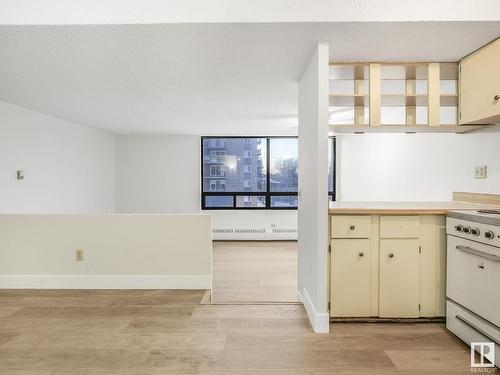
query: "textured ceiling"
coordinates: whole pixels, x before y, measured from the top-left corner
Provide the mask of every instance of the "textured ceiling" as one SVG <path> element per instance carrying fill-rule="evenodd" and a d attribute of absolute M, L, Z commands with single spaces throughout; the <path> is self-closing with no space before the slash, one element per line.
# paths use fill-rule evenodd
<path fill-rule="evenodd" d="M 204 24 L 49 26 L 0 26 L 0 100 L 8 102 L 81 124 L 121 134 L 175 133 L 180 134 L 288 134 L 296 132 L 297 118 L 297 81 L 317 41 L 328 41 L 331 45 L 331 59 L 348 60 L 454 61 L 500 35 L 500 22 L 400 22 L 395 23 Z"/>
<path fill-rule="evenodd" d="M 0 24 L 43 25 L 80 24 L 140 24 L 163 23 L 202 23 L 265 22 L 344 22 L 361 21 L 365 22 L 410 21 L 473 21 L 500 20 L 500 8 L 497 0 L 337 0 L 168 0 L 0 0 Z"/>

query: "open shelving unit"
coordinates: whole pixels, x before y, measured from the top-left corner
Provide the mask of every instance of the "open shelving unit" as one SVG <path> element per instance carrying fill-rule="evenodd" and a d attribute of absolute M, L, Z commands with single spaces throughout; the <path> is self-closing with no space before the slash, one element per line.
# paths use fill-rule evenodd
<path fill-rule="evenodd" d="M 427 64 L 383 64 L 380 68 L 381 72 L 380 87 L 380 125 L 402 126 L 405 125 L 428 125 L 428 73 Z"/>
<path fill-rule="evenodd" d="M 330 111 L 329 116 L 330 122 L 346 125 L 350 124 L 355 125 L 369 125 L 369 64 L 355 64 L 353 65 L 330 65 L 329 78 L 330 96 L 329 100 L 330 106 Z"/>
<path fill-rule="evenodd" d="M 458 63 L 396 62 L 392 63 L 335 63 L 330 65 L 329 80 L 329 118 L 330 128 L 336 132 L 404 132 L 408 133 L 425 132 L 451 132 L 462 133 L 477 129 L 479 126 L 458 126 Z"/>

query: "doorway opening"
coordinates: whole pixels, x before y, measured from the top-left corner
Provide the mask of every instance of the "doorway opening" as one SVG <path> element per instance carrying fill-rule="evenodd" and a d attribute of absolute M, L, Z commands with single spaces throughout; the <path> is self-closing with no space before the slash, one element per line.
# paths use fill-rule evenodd
<path fill-rule="evenodd" d="M 201 158 L 202 210 L 212 215 L 213 229 L 212 288 L 209 299 L 211 303 L 296 303 L 298 299 L 297 292 L 298 247 L 297 238 L 298 174 L 298 137 L 201 137 Z M 332 137 L 330 144 L 330 169 L 329 194 L 334 199 L 335 174 L 334 169 L 335 141 Z"/>

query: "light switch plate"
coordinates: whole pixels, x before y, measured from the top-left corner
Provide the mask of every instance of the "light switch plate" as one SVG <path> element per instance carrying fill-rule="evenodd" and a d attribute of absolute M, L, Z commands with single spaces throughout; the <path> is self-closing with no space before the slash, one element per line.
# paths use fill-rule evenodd
<path fill-rule="evenodd" d="M 477 179 L 486 179 L 487 177 L 487 167 L 486 165 L 482 165 L 480 166 L 475 166 L 474 169 L 474 178 Z"/>
<path fill-rule="evenodd" d="M 78 261 L 82 261 L 84 260 L 83 253 L 83 249 L 77 249 L 76 252 L 76 258 L 75 256 L 77 262 Z"/>

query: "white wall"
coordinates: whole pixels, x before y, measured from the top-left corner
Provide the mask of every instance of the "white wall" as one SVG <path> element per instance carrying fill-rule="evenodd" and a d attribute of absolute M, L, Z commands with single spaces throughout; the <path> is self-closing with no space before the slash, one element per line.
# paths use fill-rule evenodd
<path fill-rule="evenodd" d="M 329 317 L 327 307 L 327 269 L 328 229 L 328 101 L 328 78 L 329 48 L 327 43 L 319 43 L 299 82 L 299 198 L 298 221 L 298 287 L 300 296 L 315 332 L 329 332 Z"/>
<path fill-rule="evenodd" d="M 155 135 L 157 136 L 116 136 L 116 212 L 123 213 L 200 213 L 201 207 L 200 136 L 171 135 L 167 136 Z M 274 211 L 256 211 L 206 210 L 205 214 L 213 216 L 214 240 L 264 240 L 268 239 L 283 240 L 297 240 L 297 232 L 276 232 L 277 229 L 297 229 L 297 212 L 292 210 Z M 220 233 L 217 229 L 231 229 L 240 231 L 231 233 Z M 258 230 L 253 233 L 244 232 L 244 230 Z"/>
<path fill-rule="evenodd" d="M 180 288 L 207 289 L 211 288 L 211 253 L 212 249 L 210 217 L 201 215 L 0 215 L 0 288 L 81 288 L 85 289 L 102 288 L 156 288 L 175 289 Z M 83 249 L 84 261 L 76 261 L 75 249 Z"/>
<path fill-rule="evenodd" d="M 116 136 L 116 212 L 133 213 L 195 213 L 200 211 L 200 137 L 196 136 Z"/>
<path fill-rule="evenodd" d="M 469 133 L 467 134 L 385 134 L 341 135 L 337 136 L 337 147 L 339 168 L 338 173 L 338 199 L 345 201 L 450 201 L 453 191 L 479 192 L 500 194 L 500 133 Z M 488 165 L 488 178 L 483 180 L 473 178 L 474 165 Z"/>
<path fill-rule="evenodd" d="M 0 101 L 0 213 L 93 213 L 114 211 L 114 136 L 103 132 L 78 125 Z M 18 169 L 24 170 L 25 180 L 16 180 L 16 173 Z"/>

